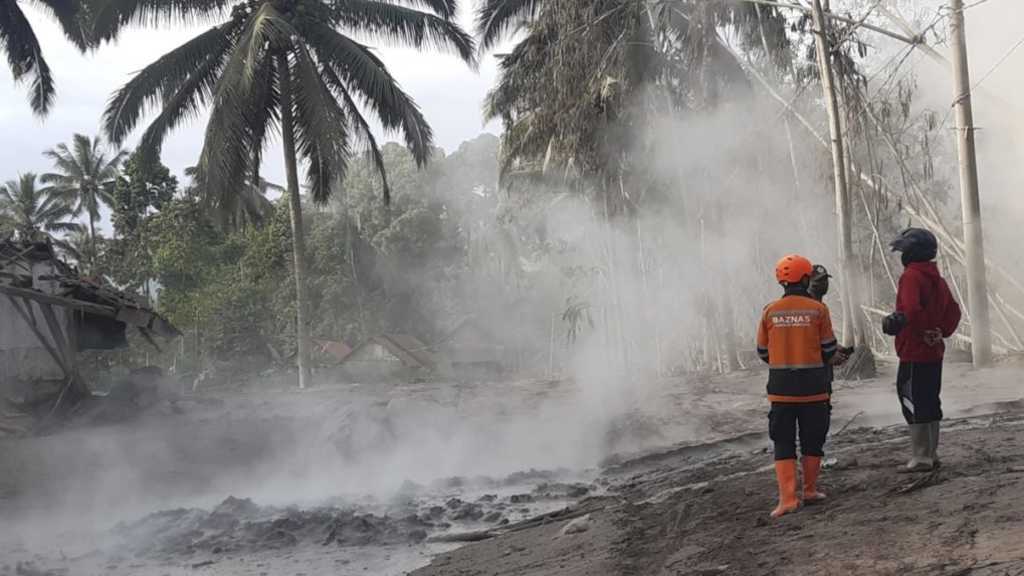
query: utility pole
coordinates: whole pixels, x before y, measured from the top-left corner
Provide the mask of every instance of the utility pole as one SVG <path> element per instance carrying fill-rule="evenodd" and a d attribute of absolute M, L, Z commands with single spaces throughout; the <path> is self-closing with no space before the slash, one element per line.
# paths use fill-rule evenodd
<path fill-rule="evenodd" d="M 974 367 L 982 367 L 991 363 L 992 357 L 991 331 L 979 194 L 979 183 L 976 154 L 969 68 L 967 55 L 963 0 L 951 0 L 951 22 L 950 26 L 953 55 L 957 138 L 959 157 L 963 230 L 966 253 L 969 308 L 971 319 L 972 356 Z"/>
<path fill-rule="evenodd" d="M 831 59 L 827 23 L 821 0 L 813 0 L 813 12 L 816 49 L 826 107 L 828 111 L 834 171 L 835 200 L 838 222 L 838 248 L 844 300 L 848 304 L 849 324 L 853 338 L 848 334 L 843 335 L 848 345 L 854 343 L 859 346 L 866 344 L 863 318 L 861 305 L 853 271 L 854 259 L 852 247 L 852 207 L 849 194 L 847 176 L 847 168 L 842 130 L 842 122 Z"/>

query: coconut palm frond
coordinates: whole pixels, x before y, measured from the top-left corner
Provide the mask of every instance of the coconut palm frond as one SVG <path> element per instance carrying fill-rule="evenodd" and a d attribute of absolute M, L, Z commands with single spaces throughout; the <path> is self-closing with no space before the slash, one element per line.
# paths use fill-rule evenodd
<path fill-rule="evenodd" d="M 355 101 L 338 76 L 329 67 L 323 67 L 322 71 L 325 82 L 332 90 L 336 96 L 341 98 L 343 109 L 353 126 L 354 132 L 353 136 L 358 146 L 365 148 L 367 156 L 374 168 L 378 174 L 382 190 L 382 194 L 385 205 L 390 204 L 391 192 L 383 156 L 369 123 L 363 115 Z"/>
<path fill-rule="evenodd" d="M 334 4 L 336 22 L 347 31 L 359 33 L 418 48 L 430 47 L 441 50 L 452 50 L 465 62 L 476 65 L 476 51 L 473 37 L 449 17 L 445 17 L 380 0 L 349 0 Z"/>
<path fill-rule="evenodd" d="M 517 29 L 536 15 L 542 4 L 542 0 L 484 0 L 476 11 L 476 30 L 480 40 L 480 51 L 492 50 L 497 43 L 506 38 L 510 32 Z"/>
<path fill-rule="evenodd" d="M 0 221 L 23 239 L 39 239 L 43 237 L 50 237 L 48 233 L 69 232 L 81 229 L 81 225 L 72 221 L 74 210 L 61 195 L 51 188 L 38 186 L 37 174 L 32 173 L 24 173 L 16 180 L 9 181 L 0 186 Z"/>
<path fill-rule="evenodd" d="M 299 46 L 296 51 L 292 73 L 296 135 L 296 143 L 300 154 L 308 163 L 306 181 L 315 202 L 324 203 L 329 199 L 331 186 L 344 179 L 351 154 L 348 118 L 324 81 L 311 55 L 304 46 Z"/>
<path fill-rule="evenodd" d="M 401 3 L 416 8 L 424 8 L 431 11 L 444 19 L 452 19 L 457 16 L 458 0 L 392 0 L 393 3 Z"/>
<path fill-rule="evenodd" d="M 0 48 L 5 54 L 13 77 L 16 82 L 28 81 L 30 106 L 37 116 L 44 116 L 49 112 L 55 97 L 55 83 L 48 64 L 42 54 L 42 50 L 31 24 L 17 2 L 5 1 L 0 4 Z"/>
<path fill-rule="evenodd" d="M 138 121 L 152 109 L 162 106 L 174 111 L 162 113 L 156 123 L 166 128 L 154 131 L 148 145 L 153 146 L 153 138 L 161 138 L 183 118 L 192 119 L 209 103 L 216 82 L 232 43 L 231 37 L 240 27 L 240 23 L 233 21 L 221 26 L 214 27 L 166 54 L 140 72 L 111 98 L 103 114 L 103 124 L 107 138 L 115 144 L 120 145 L 137 125 Z"/>
<path fill-rule="evenodd" d="M 160 105 L 161 111 L 143 135 L 141 146 L 151 156 L 159 152 L 160 143 L 182 119 L 194 117 L 203 107 L 211 109 L 203 151 L 195 172 L 196 187 L 207 201 L 230 214 L 238 211 L 238 195 L 246 193 L 247 182 L 259 181 L 259 167 L 267 138 L 280 126 L 282 102 L 279 59 L 284 53 L 294 89 L 291 110 L 300 155 L 308 162 L 307 185 L 316 200 L 324 199 L 355 149 L 365 149 L 381 176 L 385 196 L 390 195 L 379 147 L 360 109 L 372 112 L 388 132 L 401 132 L 420 166 L 429 159 L 434 134 L 414 101 L 405 93 L 371 49 L 345 36 L 348 31 L 383 38 L 418 47 L 430 46 L 451 49 L 468 62 L 475 60 L 474 40 L 452 21 L 456 6 L 455 0 L 350 0 L 333 3 L 297 0 L 292 7 L 263 1 L 237 5 L 232 11 L 232 19 L 201 35 L 144 69 L 112 98 L 104 118 L 106 132 L 112 141 L 122 142 L 147 110 Z M 212 0 L 171 0 L 159 15 L 209 14 L 225 5 Z M 149 0 L 110 0 L 124 6 L 155 14 L 155 4 Z"/>
<path fill-rule="evenodd" d="M 40 178 L 41 182 L 52 185 L 56 192 L 74 202 L 76 214 L 86 213 L 92 218 L 98 219 L 100 206 L 112 204 L 112 185 L 119 173 L 120 166 L 126 156 L 126 152 L 119 150 L 108 156 L 104 146 L 100 138 L 91 138 L 82 134 L 74 134 L 71 148 L 63 143 L 43 153 L 54 163 L 55 172 L 43 174 Z"/>
<path fill-rule="evenodd" d="M 203 148 L 197 168 L 197 175 L 205 200 L 229 215 L 237 209 L 237 195 L 242 193 L 256 149 L 262 149 L 262 142 L 254 142 L 263 132 L 253 120 L 260 117 L 266 122 L 272 115 L 267 109 L 268 100 L 265 96 L 265 86 L 274 66 L 274 56 L 270 49 L 271 45 L 288 45 L 297 31 L 271 3 L 261 5 L 238 36 L 217 82 Z"/>
<path fill-rule="evenodd" d="M 230 0 L 101 0 L 96 2 L 92 19 L 93 33 L 97 41 L 112 41 L 124 27 L 131 25 L 155 26 L 169 24 L 192 24 L 223 15 L 234 2 Z"/>
<path fill-rule="evenodd" d="M 66 38 L 80 51 L 84 52 L 95 45 L 91 33 L 89 5 L 78 0 L 37 0 L 36 5 L 40 7 L 52 17 L 59 25 Z"/>
<path fill-rule="evenodd" d="M 125 151 L 117 150 L 108 154 L 100 137 L 92 138 L 82 134 L 74 134 L 71 146 L 62 143 L 43 154 L 54 162 L 55 171 L 41 176 L 40 180 L 44 183 L 51 185 L 54 194 L 71 207 L 73 216 L 85 215 L 93 245 L 89 255 L 94 258 L 98 252 L 96 245 L 98 236 L 94 227 L 101 217 L 101 207 L 114 205 L 113 190 L 123 161 L 127 155 Z M 94 260 L 89 260 L 88 265 L 92 267 Z"/>
<path fill-rule="evenodd" d="M 406 144 L 419 165 L 423 165 L 429 159 L 433 141 L 433 133 L 414 100 L 401 89 L 384 64 L 369 48 L 325 26 L 311 26 L 307 31 L 312 48 L 323 67 L 330 70 L 344 86 L 348 92 L 373 111 L 387 131 L 401 131 L 405 137 Z"/>

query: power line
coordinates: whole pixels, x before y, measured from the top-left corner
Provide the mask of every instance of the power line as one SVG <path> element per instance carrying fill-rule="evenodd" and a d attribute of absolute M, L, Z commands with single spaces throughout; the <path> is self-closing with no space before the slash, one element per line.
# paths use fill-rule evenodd
<path fill-rule="evenodd" d="M 993 65 L 993 67 L 986 72 L 973 86 L 972 91 L 976 89 L 1007 60 L 1024 44 L 1024 36 L 1018 41 Z M 980 0 L 984 2 L 989 0 Z"/>
<path fill-rule="evenodd" d="M 991 0 L 977 0 L 976 2 L 963 6 L 963 10 L 967 10 L 986 3 L 990 1 Z"/>
<path fill-rule="evenodd" d="M 970 95 L 979 88 L 982 83 L 989 77 L 1024 44 L 1024 36 L 1019 41 L 1012 46 L 981 78 L 975 82 L 970 91 Z M 958 99 L 954 101 L 952 105 L 948 108 L 939 126 L 939 130 L 945 129 L 958 100 L 964 96 L 958 96 Z M 990 0 L 980 0 L 974 6 Z"/>

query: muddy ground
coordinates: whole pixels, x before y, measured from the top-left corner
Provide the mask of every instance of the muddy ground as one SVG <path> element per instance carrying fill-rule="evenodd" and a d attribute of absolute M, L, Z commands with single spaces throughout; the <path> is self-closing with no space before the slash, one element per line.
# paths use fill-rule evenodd
<path fill-rule="evenodd" d="M 134 420 L 71 428 L 46 437 L 0 440 L 0 576 L 238 574 L 520 575 L 695 574 L 1024 574 L 1024 505 L 1024 450 L 1019 449 L 1024 427 L 1020 360 L 983 371 L 949 365 L 944 396 L 951 421 L 943 440 L 944 467 L 936 475 L 914 478 L 892 472 L 907 451 L 888 371 L 875 381 L 837 384 L 830 457 L 836 458 L 822 479 L 831 501 L 773 524 L 764 518 L 776 498 L 765 426 L 762 374 L 667 380 L 633 395 L 625 410 L 582 413 L 589 398 L 571 383 L 327 387 L 309 392 L 216 390 L 170 396 Z"/>
<path fill-rule="evenodd" d="M 412 572 L 413 576 L 609 575 L 668 576 L 827 574 L 846 575 L 1024 575 L 1024 405 L 1017 400 L 963 408 L 965 412 L 994 411 L 990 414 L 948 420 L 944 426 L 940 453 L 943 465 L 936 472 L 911 475 L 896 473 L 910 452 L 903 426 L 865 427 L 836 422 L 842 430 L 834 428 L 821 487 L 830 497 L 826 504 L 807 507 L 776 522 L 768 517 L 777 495 L 770 453 L 761 434 L 753 433 L 725 441 L 656 452 L 603 470 L 609 488 L 603 496 L 585 499 L 565 512 L 560 519 L 442 554 L 429 566 Z"/>

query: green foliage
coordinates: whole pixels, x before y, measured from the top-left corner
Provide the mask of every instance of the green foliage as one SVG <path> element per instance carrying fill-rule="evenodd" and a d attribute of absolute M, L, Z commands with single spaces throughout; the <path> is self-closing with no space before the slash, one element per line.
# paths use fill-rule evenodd
<path fill-rule="evenodd" d="M 135 234 L 144 217 L 152 211 L 159 211 L 172 200 L 178 190 L 178 181 L 162 163 L 143 163 L 137 152 L 128 158 L 115 182 L 112 197 L 112 214 L 111 218 L 116 234 L 123 238 L 130 238 Z"/>
<path fill-rule="evenodd" d="M 74 215 L 86 214 L 92 246 L 88 253 L 94 255 L 100 254 L 95 224 L 101 217 L 100 210 L 102 206 L 111 206 L 114 202 L 112 194 L 125 152 L 116 151 L 108 157 L 101 139 L 97 137 L 92 139 L 82 134 L 74 134 L 71 147 L 62 143 L 43 154 L 54 162 L 55 172 L 42 174 L 41 181 L 51 186 L 55 193 L 60 195 L 73 206 Z M 90 273 L 96 272 L 97 262 L 94 256 L 80 262 Z"/>
<path fill-rule="evenodd" d="M 474 61 L 473 39 L 455 22 L 455 0 L 436 0 L 412 3 L 381 1 L 324 2 L 320 0 L 249 0 L 232 4 L 229 17 L 223 0 L 156 3 L 152 0 L 112 0 L 110 12 L 97 16 L 99 35 L 113 34 L 121 24 L 144 16 L 188 19 L 199 15 L 227 19 L 150 64 L 112 97 L 103 118 L 106 133 L 113 142 L 122 143 L 149 109 L 161 110 L 141 137 L 139 152 L 148 161 L 157 158 L 166 136 L 182 122 L 209 108 L 206 137 L 196 170 L 197 189 L 225 224 L 239 227 L 237 216 L 248 214 L 244 200 L 260 182 L 261 158 L 270 136 L 279 129 L 282 137 L 293 226 L 297 339 L 307 343 L 310 331 L 306 253 L 296 164 L 306 167 L 306 187 L 313 202 L 325 204 L 347 173 L 350 162 L 362 148 L 377 170 L 385 202 L 391 195 L 382 155 L 364 111 L 372 112 L 387 133 L 401 133 L 418 166 L 427 164 L 433 133 L 415 102 L 400 87 L 371 48 L 352 39 L 353 34 L 380 37 L 416 48 L 437 47 L 452 50 L 469 63 Z M 307 357 L 304 345 L 298 357 L 300 387 L 305 384 Z"/>
<path fill-rule="evenodd" d="M 54 164 L 55 171 L 41 175 L 41 181 L 52 186 L 56 192 L 64 195 L 75 205 L 75 215 L 86 214 L 91 223 L 99 219 L 101 206 L 111 206 L 113 202 L 112 191 L 119 172 L 119 167 L 126 153 L 121 150 L 109 156 L 104 150 L 103 141 L 98 137 L 92 139 L 82 134 L 74 134 L 71 147 L 62 143 L 44 153 Z"/>
<path fill-rule="evenodd" d="M 184 293 L 199 289 L 205 282 L 208 271 L 220 261 L 219 248 L 224 242 L 224 236 L 210 221 L 204 208 L 193 199 L 176 199 L 147 221 L 144 232 L 147 243 L 151 245 L 151 256 L 157 279 L 167 294 Z"/>
<path fill-rule="evenodd" d="M 231 212 L 221 213 L 221 219 L 227 228 L 234 229 L 261 224 L 273 215 L 274 205 L 266 196 L 271 192 L 282 193 L 287 191 L 281 186 L 259 177 L 258 183 L 248 180 L 239 188 L 237 201 Z M 207 198 L 211 195 L 202 189 L 202 182 L 197 180 L 198 172 L 196 167 L 185 168 L 185 175 L 191 179 L 190 184 L 186 187 L 185 194 L 201 198 Z"/>
<path fill-rule="evenodd" d="M 196 173 L 200 191 L 225 214 L 234 214 L 246 182 L 256 182 L 267 137 L 284 122 L 290 124 L 281 133 L 294 132 L 294 148 L 307 167 L 306 178 L 313 200 L 326 201 L 360 148 L 365 149 L 382 179 L 385 198 L 389 191 L 380 151 L 364 110 L 372 112 L 388 132 L 401 132 L 418 165 L 427 162 L 433 134 L 415 103 L 400 87 L 371 49 L 349 37 L 354 34 L 386 38 L 415 48 L 436 47 L 452 50 L 469 63 L 474 59 L 473 39 L 454 22 L 454 1 L 417 2 L 415 8 L 392 2 L 345 2 L 252 0 L 232 4 L 228 18 L 147 66 L 112 97 L 104 116 L 105 132 L 113 142 L 122 143 L 146 113 L 155 108 L 160 112 L 141 137 L 140 152 L 147 159 L 156 158 L 167 133 L 205 108 L 210 108 L 206 137 Z M 98 19 L 101 36 L 142 14 L 178 19 L 225 14 L 226 1 L 209 1 L 156 3 L 151 0 L 118 0 Z"/>
<path fill-rule="evenodd" d="M 52 233 L 64 233 L 76 231 L 81 227 L 72 221 L 73 210 L 62 195 L 47 187 L 38 187 L 36 174 L 27 173 L 19 176 L 17 180 L 9 181 L 0 186 L 0 229 L 5 229 L 22 239 L 39 240 L 46 238 L 56 240 Z"/>
<path fill-rule="evenodd" d="M 170 204 L 177 193 L 177 179 L 160 163 L 143 163 L 137 153 L 133 154 L 125 163 L 122 172 L 115 181 L 111 198 L 113 204 L 111 217 L 116 237 L 105 241 L 99 257 L 99 268 L 118 285 L 137 291 L 144 291 L 153 275 L 152 253 L 154 244 L 148 235 L 147 216 L 157 213 Z"/>
<path fill-rule="evenodd" d="M 432 151 L 436 160 L 427 171 L 418 168 L 415 157 L 403 146 L 392 143 L 381 148 L 395 197 L 386 206 L 373 163 L 355 163 L 340 194 L 326 207 L 306 206 L 305 225 L 311 328 L 314 339 L 341 340 L 353 345 L 382 332 L 408 332 L 429 341 L 438 338 L 460 314 L 456 284 L 468 265 L 464 230 L 483 198 L 471 192 L 496 179 L 497 139 L 491 135 L 468 144 L 447 159 L 441 150 Z M 147 280 L 159 287 L 158 308 L 189 335 L 188 349 L 198 332 L 203 352 L 222 359 L 248 358 L 265 362 L 283 361 L 294 353 L 296 304 L 292 263 L 292 235 L 286 197 L 281 197 L 261 222 L 235 228 L 221 227 L 199 198 L 185 194 L 143 214 L 130 243 L 126 239 L 105 242 L 104 270 L 119 283 L 140 288 Z M 144 246 L 149 259 L 133 258 L 123 250 L 133 246 Z M 126 176 L 132 172 L 131 161 L 126 166 Z M 452 208 L 464 204 L 466 213 Z"/>

